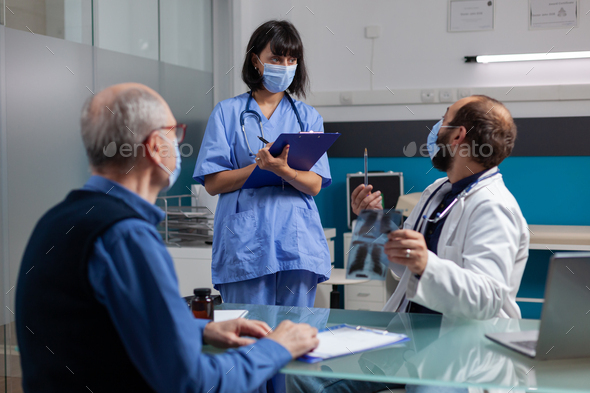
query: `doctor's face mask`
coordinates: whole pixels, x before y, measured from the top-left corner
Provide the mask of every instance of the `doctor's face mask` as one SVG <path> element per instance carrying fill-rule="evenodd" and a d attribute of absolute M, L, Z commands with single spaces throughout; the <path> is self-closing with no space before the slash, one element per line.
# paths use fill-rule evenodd
<path fill-rule="evenodd" d="M 441 171 L 445 172 L 449 170 L 453 161 L 453 154 L 451 154 L 451 150 L 449 145 L 450 139 L 450 134 L 442 135 L 440 133 L 441 129 L 458 128 L 461 126 L 443 126 L 443 119 L 441 119 L 433 128 L 429 134 L 427 140 L 427 146 L 430 157 L 433 164 L 433 167 Z"/>
<path fill-rule="evenodd" d="M 431 159 L 433 167 L 443 172 L 447 172 L 451 167 L 454 158 L 450 151 L 450 147 L 448 144 L 451 135 L 446 135 L 438 138 L 437 143 L 440 146 L 437 153 Z"/>

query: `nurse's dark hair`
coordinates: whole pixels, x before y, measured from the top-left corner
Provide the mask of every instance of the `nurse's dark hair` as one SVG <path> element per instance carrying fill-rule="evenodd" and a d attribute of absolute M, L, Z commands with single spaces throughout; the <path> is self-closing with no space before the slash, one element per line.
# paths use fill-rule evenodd
<path fill-rule="evenodd" d="M 517 133 L 517 128 L 509 111 L 500 101 L 484 95 L 473 95 L 475 99 L 462 106 L 456 113 L 453 119 L 448 124 L 452 126 L 465 126 L 466 132 L 465 143 L 473 147 L 471 153 L 471 158 L 488 169 L 499 165 L 513 150 Z"/>
<path fill-rule="evenodd" d="M 291 56 L 297 58 L 297 69 L 293 80 L 286 92 L 305 98 L 308 89 L 309 83 L 304 56 L 304 50 L 301 38 L 297 30 L 293 24 L 288 21 L 282 20 L 272 20 L 266 22 L 261 25 L 253 32 L 246 49 L 246 53 L 242 69 L 242 80 L 253 92 L 264 88 L 262 82 L 262 78 L 252 63 L 252 54 L 259 56 L 269 43 L 273 54 L 279 56 Z"/>

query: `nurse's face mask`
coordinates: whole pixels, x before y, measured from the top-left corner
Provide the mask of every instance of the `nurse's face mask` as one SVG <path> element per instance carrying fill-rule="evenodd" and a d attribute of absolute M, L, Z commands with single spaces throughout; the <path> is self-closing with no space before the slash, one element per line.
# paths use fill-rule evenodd
<path fill-rule="evenodd" d="M 298 64 L 290 65 L 292 66 L 275 65 L 261 62 L 258 57 L 258 61 L 264 66 L 263 79 L 263 84 L 268 91 L 272 93 L 277 93 L 285 91 L 291 84 L 294 78 Z"/>

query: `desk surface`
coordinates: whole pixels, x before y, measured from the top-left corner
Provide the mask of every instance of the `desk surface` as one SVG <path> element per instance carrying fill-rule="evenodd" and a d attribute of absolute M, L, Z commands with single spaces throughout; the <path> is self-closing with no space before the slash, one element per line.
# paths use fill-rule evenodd
<path fill-rule="evenodd" d="M 590 250 L 590 226 L 573 226 L 551 225 L 529 225 L 530 235 L 530 249 L 564 250 L 581 251 Z"/>
<path fill-rule="evenodd" d="M 498 345 L 485 338 L 484 333 L 538 329 L 539 320 L 494 319 L 486 321 L 475 321 L 420 314 L 405 314 L 363 311 L 235 304 L 222 304 L 219 309 L 249 309 L 247 318 L 263 320 L 273 327 L 285 319 L 308 323 L 320 329 L 342 323 L 388 329 L 393 332 L 406 334 L 411 339 L 407 343 L 312 364 L 293 361 L 281 370 L 281 373 L 386 382 L 445 386 L 495 388 L 518 390 L 530 389 L 539 392 L 587 392 L 590 386 L 590 359 L 547 361 L 535 361 Z"/>

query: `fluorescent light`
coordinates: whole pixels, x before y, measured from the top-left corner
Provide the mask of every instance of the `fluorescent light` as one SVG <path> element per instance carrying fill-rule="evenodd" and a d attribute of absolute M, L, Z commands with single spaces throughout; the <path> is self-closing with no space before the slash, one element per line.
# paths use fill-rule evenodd
<path fill-rule="evenodd" d="M 519 54 L 495 55 L 487 55 L 469 56 L 465 57 L 465 62 L 489 63 L 500 62 L 530 61 L 547 60 L 577 59 L 590 58 L 590 51 L 579 51 L 575 52 L 555 52 L 541 53 Z"/>

